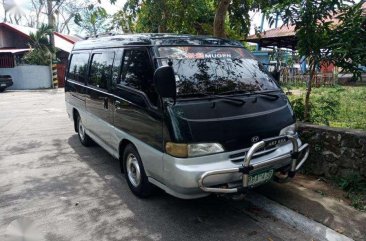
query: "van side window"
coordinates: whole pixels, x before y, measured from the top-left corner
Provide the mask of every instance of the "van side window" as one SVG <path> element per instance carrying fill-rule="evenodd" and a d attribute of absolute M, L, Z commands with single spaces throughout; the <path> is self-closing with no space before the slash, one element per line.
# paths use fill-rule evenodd
<path fill-rule="evenodd" d="M 89 53 L 74 53 L 71 57 L 71 59 L 68 73 L 67 78 L 69 78 L 69 79 L 81 82 L 85 82 L 86 73 L 88 65 L 89 55 Z"/>
<path fill-rule="evenodd" d="M 120 74 L 122 58 L 122 51 L 118 51 L 118 49 L 115 53 L 115 56 L 112 69 L 112 86 L 115 87 L 119 81 L 120 79 Z"/>
<path fill-rule="evenodd" d="M 138 49 L 134 49 L 130 50 L 125 50 L 124 53 L 123 64 L 121 74 L 121 81 L 119 84 L 123 86 L 127 86 L 144 92 L 149 98 L 151 103 L 155 105 L 158 99 L 153 84 L 153 71 L 150 60 L 149 56 L 146 50 Z"/>
<path fill-rule="evenodd" d="M 111 79 L 112 75 L 112 68 L 114 56 L 114 52 L 105 52 L 101 53 L 94 53 L 92 57 L 91 65 L 89 75 L 89 79 L 88 84 L 94 86 L 105 89 L 108 89 L 108 81 Z"/>

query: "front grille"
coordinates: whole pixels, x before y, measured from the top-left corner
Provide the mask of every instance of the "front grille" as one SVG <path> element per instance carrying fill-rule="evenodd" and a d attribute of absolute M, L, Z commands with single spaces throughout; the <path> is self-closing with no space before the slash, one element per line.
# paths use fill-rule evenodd
<path fill-rule="evenodd" d="M 236 153 L 229 156 L 232 160 L 231 161 L 235 163 L 242 162 L 243 162 L 244 159 L 247 153 L 247 151 L 243 151 L 245 152 Z M 278 146 L 274 147 L 273 147 L 266 149 L 261 150 L 257 152 L 253 155 L 253 158 L 260 157 L 266 155 L 275 151 L 278 147 Z"/>

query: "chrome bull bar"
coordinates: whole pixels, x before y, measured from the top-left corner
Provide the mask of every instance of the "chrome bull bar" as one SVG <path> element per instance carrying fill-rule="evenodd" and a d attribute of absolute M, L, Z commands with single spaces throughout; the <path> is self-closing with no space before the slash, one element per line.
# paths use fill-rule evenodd
<path fill-rule="evenodd" d="M 249 175 L 250 171 L 273 165 L 280 161 L 286 159 L 291 158 L 290 169 L 288 173 L 288 177 L 293 178 L 295 174 L 300 168 L 304 163 L 308 157 L 309 153 L 309 148 L 308 144 L 304 144 L 300 147 L 299 147 L 296 136 L 286 135 L 288 136 L 282 136 L 266 139 L 254 144 L 248 151 L 244 159 L 243 165 L 239 167 L 217 170 L 210 171 L 203 173 L 200 177 L 198 181 L 199 186 L 202 190 L 206 192 L 217 193 L 224 193 L 228 194 L 233 193 L 246 193 L 249 187 Z M 264 161 L 255 163 L 251 166 L 251 161 L 254 154 L 259 150 L 263 148 L 279 141 L 279 140 L 286 141 L 291 141 L 293 147 L 291 152 L 275 157 L 269 159 Z M 207 177 L 215 175 L 223 174 L 238 173 L 238 172 L 242 173 L 242 186 L 233 188 L 207 187 L 204 185 L 204 181 Z M 298 162 L 299 157 L 305 150 L 305 153 L 301 160 Z"/>

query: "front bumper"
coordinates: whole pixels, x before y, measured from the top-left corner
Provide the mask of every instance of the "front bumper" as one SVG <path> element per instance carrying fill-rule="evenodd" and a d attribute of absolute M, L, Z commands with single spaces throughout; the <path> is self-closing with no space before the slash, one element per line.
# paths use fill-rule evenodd
<path fill-rule="evenodd" d="M 284 167 L 290 166 L 289 176 L 293 177 L 295 173 L 306 160 L 309 152 L 307 143 L 302 145 L 300 140 L 295 136 L 282 136 L 265 140 L 255 144 L 250 148 L 228 153 L 221 153 L 213 155 L 193 158 L 176 158 L 164 153 L 164 188 L 168 193 L 181 198 L 194 198 L 206 196 L 212 193 L 243 193 L 249 188 L 248 183 L 249 174 L 270 168 L 275 170 L 279 170 Z M 289 141 L 276 147 L 272 152 L 264 155 L 259 155 L 259 149 L 265 147 L 277 139 L 282 139 L 284 138 Z M 239 159 L 236 154 L 244 151 L 243 155 L 240 160 L 244 160 L 239 163 L 235 160 Z M 237 187 L 238 182 L 242 183 Z M 235 188 L 229 188 L 235 185 Z"/>
<path fill-rule="evenodd" d="M 298 142 L 296 137 L 290 135 L 285 137 L 281 136 L 277 137 L 263 140 L 259 142 L 254 144 L 249 150 L 244 158 L 243 165 L 240 167 L 204 172 L 200 177 L 198 181 L 199 186 L 203 191 L 213 193 L 246 193 L 250 187 L 249 184 L 249 176 L 251 171 L 255 171 L 264 167 L 272 166 L 281 161 L 286 159 L 291 158 L 290 169 L 288 172 L 288 177 L 293 178 L 295 174 L 300 168 L 306 160 L 308 156 L 309 152 L 308 144 L 305 144 L 299 147 Z M 251 164 L 252 159 L 254 155 L 258 150 L 267 146 L 272 142 L 279 140 L 279 139 L 283 139 L 291 141 L 292 145 L 292 151 L 266 160 L 261 162 L 258 162 Z M 242 186 L 238 187 L 231 188 L 209 187 L 205 186 L 204 181 L 207 177 L 221 174 L 232 173 L 238 173 L 242 173 Z M 299 161 L 300 155 L 302 157 Z"/>
<path fill-rule="evenodd" d="M 6 80 L 2 81 L 0 79 L 0 88 L 7 88 L 13 85 L 13 82 L 11 81 Z"/>

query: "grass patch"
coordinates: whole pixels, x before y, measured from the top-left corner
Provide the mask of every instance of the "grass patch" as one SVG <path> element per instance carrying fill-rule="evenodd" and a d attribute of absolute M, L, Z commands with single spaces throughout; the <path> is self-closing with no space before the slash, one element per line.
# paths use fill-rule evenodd
<path fill-rule="evenodd" d="M 335 181 L 340 188 L 347 192 L 347 196 L 346 197 L 350 199 L 353 207 L 357 209 L 362 211 L 366 211 L 366 180 L 362 178 L 359 174 L 351 174 L 345 177 L 339 177 L 335 179 Z"/>
<path fill-rule="evenodd" d="M 310 99 L 311 105 L 311 122 L 315 124 L 326 125 L 336 127 L 359 129 L 366 130 L 366 86 L 335 86 L 331 87 L 327 87 L 313 88 Z M 292 90 L 294 94 L 288 96 L 293 106 L 295 113 L 300 121 L 303 114 L 303 106 L 305 95 L 305 86 L 284 86 L 284 91 Z"/>

